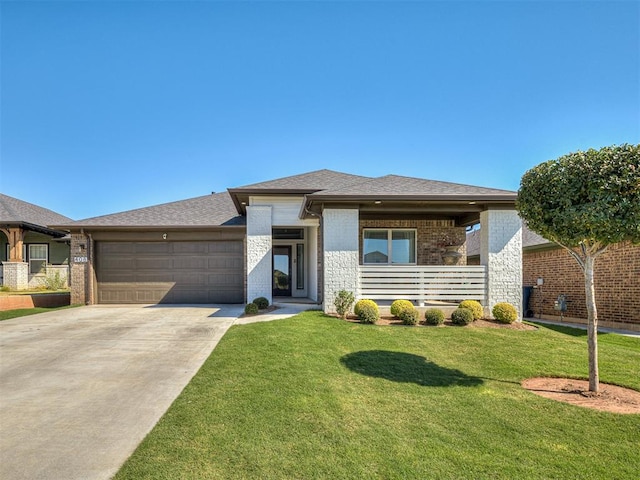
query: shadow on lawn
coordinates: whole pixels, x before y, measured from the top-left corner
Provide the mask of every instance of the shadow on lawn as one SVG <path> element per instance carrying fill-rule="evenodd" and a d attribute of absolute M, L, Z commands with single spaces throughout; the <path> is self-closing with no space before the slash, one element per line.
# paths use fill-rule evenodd
<path fill-rule="evenodd" d="M 423 386 L 443 387 L 448 386 L 476 386 L 482 384 L 483 380 L 477 377 L 471 377 L 457 370 L 442 367 L 421 356 L 400 352 L 373 350 L 350 353 L 342 357 L 341 362 L 352 371 L 368 376 L 382 378 L 396 382 L 413 383 Z"/>

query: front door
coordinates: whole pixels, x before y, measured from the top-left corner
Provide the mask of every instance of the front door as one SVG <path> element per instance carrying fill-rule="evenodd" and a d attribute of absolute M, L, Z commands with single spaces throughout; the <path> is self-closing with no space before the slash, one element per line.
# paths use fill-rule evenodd
<path fill-rule="evenodd" d="M 292 276 L 291 271 L 291 246 L 273 246 L 273 296 L 291 296 L 291 280 Z"/>

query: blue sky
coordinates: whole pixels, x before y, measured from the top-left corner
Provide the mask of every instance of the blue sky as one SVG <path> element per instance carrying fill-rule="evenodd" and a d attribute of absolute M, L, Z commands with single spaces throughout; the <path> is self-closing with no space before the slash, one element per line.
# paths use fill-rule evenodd
<path fill-rule="evenodd" d="M 242 185 L 323 168 L 370 176 L 395 174 L 516 190 L 523 172 L 539 163 L 576 150 L 640 141 L 640 2 L 523 1 L 305 2 L 2 1 L 0 5 L 1 74 L 0 95 L 0 192 L 44 206 L 76 219 L 193 197 Z"/>

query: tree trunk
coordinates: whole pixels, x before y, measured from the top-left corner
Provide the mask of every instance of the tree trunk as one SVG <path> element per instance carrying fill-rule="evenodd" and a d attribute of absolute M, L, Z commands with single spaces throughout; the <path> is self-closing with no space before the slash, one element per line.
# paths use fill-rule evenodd
<path fill-rule="evenodd" d="M 588 254 L 585 259 L 584 266 L 585 283 L 586 305 L 588 316 L 588 345 L 589 367 L 589 391 L 599 393 L 598 349 L 597 344 L 597 311 L 595 298 L 594 275 L 594 266 L 595 258 Z"/>

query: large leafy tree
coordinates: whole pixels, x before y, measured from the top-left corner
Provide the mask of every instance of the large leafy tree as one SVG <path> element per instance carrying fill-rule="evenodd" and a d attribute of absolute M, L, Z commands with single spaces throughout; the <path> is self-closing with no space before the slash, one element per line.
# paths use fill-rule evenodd
<path fill-rule="evenodd" d="M 522 178 L 518 193 L 517 208 L 530 229 L 565 248 L 579 264 L 584 273 L 586 304 L 588 317 L 589 390 L 598 393 L 599 387 L 597 337 L 597 310 L 595 297 L 594 266 L 596 259 L 612 244 L 624 241 L 640 242 L 640 145 L 609 146 L 598 150 L 578 151 L 541 164 L 526 172 Z"/>

